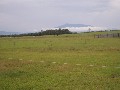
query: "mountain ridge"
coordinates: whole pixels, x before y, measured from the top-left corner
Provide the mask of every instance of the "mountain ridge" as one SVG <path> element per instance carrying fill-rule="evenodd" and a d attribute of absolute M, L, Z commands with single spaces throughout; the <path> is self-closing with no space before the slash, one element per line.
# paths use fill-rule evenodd
<path fill-rule="evenodd" d="M 17 34 L 21 34 L 18 32 L 10 32 L 4 31 L 0 31 L 0 35 L 10 35 Z"/>
<path fill-rule="evenodd" d="M 67 23 L 56 27 L 56 28 L 60 28 L 73 27 L 90 27 L 88 26 L 92 27 L 92 25 L 79 24 L 71 24 Z"/>

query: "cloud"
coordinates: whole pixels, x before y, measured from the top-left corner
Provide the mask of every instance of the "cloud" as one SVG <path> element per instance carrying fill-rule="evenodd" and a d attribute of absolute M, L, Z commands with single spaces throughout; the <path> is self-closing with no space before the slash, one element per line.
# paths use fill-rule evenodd
<path fill-rule="evenodd" d="M 116 27 L 120 28 L 119 23 L 120 23 L 119 19 L 120 13 L 119 14 L 120 9 L 119 2 L 120 4 L 120 0 L 1 0 L 0 3 L 0 27 L 11 30 L 26 31 L 24 30 L 29 31 L 35 30 L 33 29 L 41 30 L 41 28 L 50 27 L 54 27 L 61 24 L 68 23 L 79 23 L 95 25 L 100 26 L 104 26 Z"/>
<path fill-rule="evenodd" d="M 120 6 L 118 5 L 120 2 L 119 0 L 110 0 L 108 3 L 108 8 L 103 12 L 95 12 L 93 18 L 94 16 L 94 20 L 97 24 L 97 22 L 100 22 L 99 25 L 104 26 L 112 27 L 116 28 L 120 28 L 119 24 L 120 22 L 118 19 L 119 19 L 120 14 L 119 10 L 120 12 Z"/>

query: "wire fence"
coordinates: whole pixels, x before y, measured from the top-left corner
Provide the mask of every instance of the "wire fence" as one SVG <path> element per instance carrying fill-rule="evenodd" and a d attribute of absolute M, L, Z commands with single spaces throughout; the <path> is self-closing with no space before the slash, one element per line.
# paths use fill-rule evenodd
<path fill-rule="evenodd" d="M 114 33 L 112 34 L 102 34 L 94 35 L 95 38 L 109 38 L 120 37 L 120 33 Z"/>

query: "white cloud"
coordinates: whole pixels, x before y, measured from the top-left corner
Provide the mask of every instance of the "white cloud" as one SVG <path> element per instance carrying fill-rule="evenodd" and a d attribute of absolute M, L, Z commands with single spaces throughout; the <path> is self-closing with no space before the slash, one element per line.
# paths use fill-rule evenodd
<path fill-rule="evenodd" d="M 120 4 L 120 0 L 1 0 L 0 3 L 0 27 L 8 28 L 12 30 L 20 30 L 24 31 L 24 30 L 28 31 L 32 31 L 35 27 L 38 31 L 39 30 L 42 28 L 48 27 L 52 27 L 56 26 L 60 24 L 69 23 L 78 23 L 89 24 L 99 26 L 104 26 L 116 27 L 120 28 L 119 23 L 120 23 L 119 19 L 120 13 L 119 14 L 120 9 L 119 2 Z"/>
<path fill-rule="evenodd" d="M 115 8 L 119 8 L 120 10 L 120 6 L 119 3 L 120 5 L 120 0 L 111 0 L 110 3 L 111 7 Z"/>

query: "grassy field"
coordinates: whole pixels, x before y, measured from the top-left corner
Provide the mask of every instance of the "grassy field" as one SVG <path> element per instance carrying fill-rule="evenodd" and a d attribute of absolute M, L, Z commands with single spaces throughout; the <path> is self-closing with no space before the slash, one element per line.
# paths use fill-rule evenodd
<path fill-rule="evenodd" d="M 120 88 L 120 38 L 94 38 L 94 34 L 115 33 L 119 32 L 120 34 L 120 31 L 116 31 L 112 32 L 99 32 L 75 34 L 71 34 L 56 36 L 28 37 L 4 38 L 0 38 L 0 90 L 119 90 Z"/>

